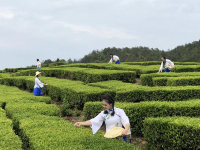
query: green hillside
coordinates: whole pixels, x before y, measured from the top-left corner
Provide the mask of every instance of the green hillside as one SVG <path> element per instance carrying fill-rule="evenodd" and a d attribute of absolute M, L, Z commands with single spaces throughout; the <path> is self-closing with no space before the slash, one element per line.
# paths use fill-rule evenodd
<path fill-rule="evenodd" d="M 169 51 L 160 50 L 157 48 L 139 47 L 135 47 L 129 48 L 127 47 L 123 48 L 109 47 L 102 50 L 94 50 L 90 53 L 84 56 L 80 61 L 80 62 L 85 63 L 91 63 L 108 62 L 109 60 L 109 54 L 115 54 L 119 57 L 122 62 L 132 62 L 151 61 L 160 61 L 160 57 L 165 55 L 167 59 L 168 58 L 174 61 L 183 62 L 200 62 L 200 60 L 198 57 L 200 53 L 200 39 L 199 41 L 195 41 L 191 43 L 179 46 Z"/>

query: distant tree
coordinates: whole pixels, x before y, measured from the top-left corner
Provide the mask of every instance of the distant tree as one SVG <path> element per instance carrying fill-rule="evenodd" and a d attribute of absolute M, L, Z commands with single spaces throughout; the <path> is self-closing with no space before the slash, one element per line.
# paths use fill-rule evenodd
<path fill-rule="evenodd" d="M 61 59 L 58 61 L 62 63 L 66 62 L 65 59 Z"/>
<path fill-rule="evenodd" d="M 48 59 L 44 61 L 43 60 L 42 64 L 49 64 L 54 62 L 50 59 Z"/>
<path fill-rule="evenodd" d="M 67 60 L 67 63 L 73 63 L 72 59 L 71 58 Z"/>
<path fill-rule="evenodd" d="M 55 62 L 60 62 L 60 59 L 58 57 Z"/>

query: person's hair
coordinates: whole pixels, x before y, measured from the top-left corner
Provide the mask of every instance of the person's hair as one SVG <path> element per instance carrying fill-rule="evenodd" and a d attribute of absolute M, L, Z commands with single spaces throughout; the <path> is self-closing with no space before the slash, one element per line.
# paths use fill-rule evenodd
<path fill-rule="evenodd" d="M 36 60 L 39 61 L 39 59 Z"/>
<path fill-rule="evenodd" d="M 167 57 L 163 56 L 160 58 L 167 59 L 165 58 Z"/>
<path fill-rule="evenodd" d="M 111 116 L 114 116 L 115 113 L 114 108 L 114 98 L 110 95 L 106 95 L 102 97 L 102 102 L 104 100 L 105 101 L 109 104 L 112 104 L 113 109 L 112 107 L 113 110 L 111 114 Z M 108 114 L 108 113 L 107 109 L 105 112 L 104 110 L 104 114 Z"/>
<path fill-rule="evenodd" d="M 163 64 L 164 67 L 166 63 L 165 59 L 166 61 L 166 57 L 164 56 L 160 57 L 164 59 Z"/>

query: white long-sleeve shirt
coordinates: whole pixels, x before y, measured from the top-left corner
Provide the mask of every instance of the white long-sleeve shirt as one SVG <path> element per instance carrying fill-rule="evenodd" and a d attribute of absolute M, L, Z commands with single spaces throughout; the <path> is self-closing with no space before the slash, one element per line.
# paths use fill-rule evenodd
<path fill-rule="evenodd" d="M 110 130 L 111 128 L 116 127 L 122 127 L 123 124 L 124 128 L 127 124 L 130 124 L 129 119 L 125 113 L 124 110 L 123 110 L 119 108 L 114 107 L 115 114 L 113 115 L 115 116 L 111 116 L 112 111 L 108 111 L 110 112 L 108 114 L 104 114 L 104 111 L 100 111 L 102 112 L 100 113 L 94 118 L 90 120 L 92 124 L 91 127 L 94 135 L 98 130 L 99 130 L 102 125 L 102 124 L 105 120 L 106 128 L 106 132 Z M 130 129 L 129 130 L 130 132 Z"/>
<path fill-rule="evenodd" d="M 168 66 L 173 67 L 174 65 L 174 64 L 171 60 L 167 59 L 166 58 L 166 62 L 164 67 L 165 69 L 167 65 Z M 163 62 L 161 62 L 160 70 L 162 73 L 163 66 Z"/>
<path fill-rule="evenodd" d="M 115 55 L 114 54 L 110 61 L 110 63 L 112 63 L 114 59 L 115 62 L 119 60 L 119 57 Z"/>
<path fill-rule="evenodd" d="M 34 88 L 43 88 L 44 87 L 44 83 L 42 83 L 36 76 L 35 80 L 35 84 Z"/>

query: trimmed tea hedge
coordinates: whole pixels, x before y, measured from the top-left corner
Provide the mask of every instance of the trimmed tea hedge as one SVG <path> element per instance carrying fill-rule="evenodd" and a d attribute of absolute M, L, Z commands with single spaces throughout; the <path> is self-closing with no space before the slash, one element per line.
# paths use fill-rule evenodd
<path fill-rule="evenodd" d="M 200 116 L 200 100 L 190 100 L 192 101 L 187 101 L 167 102 L 160 102 L 154 101 L 150 102 L 130 103 L 122 103 L 116 102 L 115 106 L 120 108 L 123 109 L 129 118 L 131 126 L 131 130 L 133 135 L 142 135 L 143 127 L 143 120 L 148 117 L 155 117 L 176 116 L 188 116 L 192 117 L 196 116 Z M 100 113 L 102 109 L 102 103 L 100 102 L 87 102 L 86 104 L 85 102 L 84 110 L 85 120 L 91 119 Z"/>
<path fill-rule="evenodd" d="M 200 85 L 200 76 L 195 76 L 191 77 L 157 77 L 153 78 L 153 82 L 154 86 L 187 86 L 189 85 L 196 86 Z"/>
<path fill-rule="evenodd" d="M 12 115 L 15 114 L 23 114 L 27 112 L 31 112 L 31 114 L 39 114 L 53 116 L 59 116 L 60 114 L 60 110 L 56 105 L 52 104 L 38 103 L 21 103 L 17 102 L 19 103 L 10 103 L 6 104 L 5 111 L 6 109 L 6 115 L 10 118 L 12 118 Z"/>
<path fill-rule="evenodd" d="M 8 73 L 0 73 L 0 78 L 9 77 L 10 77 L 10 74 Z"/>
<path fill-rule="evenodd" d="M 0 85 L 1 92 L 0 95 L 0 103 L 2 107 L 5 103 L 24 102 L 22 103 L 26 102 L 30 102 L 28 103 L 35 102 L 43 102 L 49 104 L 51 103 L 51 99 L 52 98 L 43 96 L 39 97 L 33 96 L 33 94 L 31 94 L 28 92 L 19 90 L 17 87 L 9 87 L 4 85 Z"/>
<path fill-rule="evenodd" d="M 158 77 L 182 77 L 186 76 L 184 77 L 191 76 L 200 76 L 200 72 L 187 72 L 177 73 L 171 72 L 173 73 L 157 73 L 147 74 L 143 74 L 140 76 L 141 82 L 141 84 L 145 86 L 146 85 L 151 86 L 155 85 L 153 83 L 153 78 Z M 166 85 L 165 83 L 167 82 L 163 81 L 166 79 L 162 79 L 164 80 L 159 84 L 164 85 L 162 84 Z"/>
<path fill-rule="evenodd" d="M 146 66 L 134 65 L 122 64 L 118 65 L 114 64 L 100 63 L 87 63 L 89 64 L 85 63 L 84 64 L 82 63 L 77 63 L 75 64 L 57 66 L 60 68 L 72 67 L 89 68 L 98 69 L 115 70 L 119 70 L 132 71 L 136 71 L 136 76 L 139 77 L 141 73 L 153 73 L 158 71 L 159 69 L 159 65 L 153 66 Z"/>
<path fill-rule="evenodd" d="M 80 128 L 74 127 L 74 125 L 63 119 L 59 117 L 59 108 L 55 105 L 46 104 L 41 102 L 30 103 L 29 101 L 23 102 L 10 102 L 6 103 L 5 109 L 7 116 L 13 120 L 13 127 L 18 135 L 21 137 L 23 144 L 23 149 L 33 149 L 37 150 L 52 149 L 59 149 L 57 150 L 66 149 L 93 149 L 97 149 L 101 150 L 108 149 L 123 149 L 138 150 L 140 149 L 131 144 L 126 143 L 122 140 L 116 139 L 107 139 L 103 137 L 104 132 L 99 132 L 93 136 L 91 129 L 86 129 L 83 127 Z M 1 132 L 0 139 L 3 134 L 3 138 L 0 142 L 0 149 L 2 143 L 2 149 L 21 149 L 22 144 L 19 139 L 14 133 L 12 129 L 12 124 L 11 120 L 8 125 L 4 119 L 2 124 L 5 125 L 5 129 L 1 124 L 2 119 L 1 115 L 4 110 L 0 109 L 0 132 L 2 128 L 4 130 Z M 6 86 L 0 86 L 4 90 L 0 91 L 0 95 L 4 95 L 4 92 L 8 92 L 4 97 L 6 100 L 9 96 L 9 90 L 11 94 L 17 93 L 16 88 L 11 87 L 3 88 Z M 10 128 L 13 134 L 9 133 L 6 128 Z M 23 93 L 18 88 L 18 92 L 22 94 Z M 16 97 L 19 95 L 15 95 Z"/>
<path fill-rule="evenodd" d="M 144 66 L 151 65 L 160 65 L 161 63 L 161 61 L 147 61 L 143 62 L 125 62 L 122 64 L 135 65 L 140 65 Z M 198 62 L 174 62 L 175 65 L 200 65 L 200 63 Z"/>
<path fill-rule="evenodd" d="M 136 74 L 136 72 L 134 71 L 130 71 L 114 70 L 110 70 L 96 69 L 84 68 L 70 67 L 68 68 L 60 68 L 62 69 L 56 68 L 46 68 L 39 70 L 41 71 L 43 76 L 49 77 L 68 78 L 72 79 L 73 80 L 78 80 L 82 81 L 86 83 L 97 82 L 101 81 L 114 80 L 120 80 L 126 82 L 135 82 Z M 16 73 L 12 76 L 34 76 L 37 69 L 33 69 L 29 70 L 24 70 Z"/>
<path fill-rule="evenodd" d="M 198 86 L 189 86 L 169 87 L 149 87 L 138 85 L 128 83 L 124 83 L 120 81 L 107 81 L 103 82 L 100 82 L 87 84 L 94 87 L 99 87 L 103 89 L 111 89 L 115 91 L 116 91 L 116 101 L 125 102 L 131 102 L 150 101 L 180 101 L 189 99 L 194 98 L 199 98 L 200 96 L 200 87 Z"/>
<path fill-rule="evenodd" d="M 145 139 L 148 143 L 148 148 L 153 150 L 168 149 L 178 150 L 183 149 L 192 150 L 196 150 L 200 149 L 200 118 L 180 117 L 167 117 L 165 118 L 149 118 L 145 119 L 144 124 L 144 135 Z"/>
<path fill-rule="evenodd" d="M 10 119 L 6 118 L 5 112 L 4 110 L 0 108 L 0 149 L 5 150 L 22 150 L 22 143 L 20 139 L 17 135 L 15 135 L 14 131 L 11 129 L 13 128 L 12 125 L 12 121 Z"/>
<path fill-rule="evenodd" d="M 9 72 L 13 73 L 17 72 L 21 70 L 34 69 L 37 67 L 27 67 L 25 68 L 6 68 L 3 70 L 1 71 L 4 72 Z"/>
<path fill-rule="evenodd" d="M 100 69 L 117 70 L 121 70 L 136 71 L 137 78 L 138 77 L 142 74 L 157 73 L 160 67 L 160 64 L 158 65 L 143 66 L 139 65 L 134 65 L 122 64 L 118 65 L 114 64 L 94 63 L 87 63 L 89 64 L 81 63 L 75 63 L 77 64 L 63 65 L 59 66 L 59 68 L 74 67 L 89 68 Z M 200 70 L 200 65 L 176 65 L 175 63 L 175 69 L 174 67 L 173 72 L 199 72 Z"/>
<path fill-rule="evenodd" d="M 107 139 L 103 137 L 103 133 L 101 132 L 96 133 L 98 134 L 93 135 L 91 129 L 87 129 L 83 127 L 80 128 L 74 127 L 75 126 L 67 121 L 66 121 L 61 118 L 52 116 L 36 115 L 30 115 L 26 114 L 24 115 L 14 115 L 13 119 L 17 122 L 15 128 L 17 128 L 20 135 L 23 141 L 25 149 L 33 149 L 38 150 L 51 149 L 55 149 L 59 150 L 64 149 L 79 149 L 83 150 L 88 149 L 97 149 L 101 150 L 108 149 L 110 150 L 115 149 L 123 149 L 138 150 L 140 149 L 131 144 L 121 141 L 118 139 Z"/>
<path fill-rule="evenodd" d="M 41 81 L 45 83 L 48 83 L 48 86 L 46 86 L 46 90 L 43 92 L 50 96 L 53 100 L 60 101 L 70 104 L 71 107 L 75 107 L 79 109 L 83 108 L 85 102 L 90 101 L 97 101 L 101 99 L 101 97 L 107 94 L 111 94 L 111 95 L 115 96 L 115 92 L 112 90 L 106 89 L 102 89 L 98 87 L 94 87 L 82 84 L 84 83 L 80 81 L 72 81 L 64 79 L 59 79 L 47 77 L 41 77 Z M 1 79 L 0 82 L 2 84 L 20 87 L 20 88 L 25 89 L 32 91 L 34 86 L 34 77 L 30 77 L 22 76 L 24 77 L 19 77 L 5 78 Z"/>

